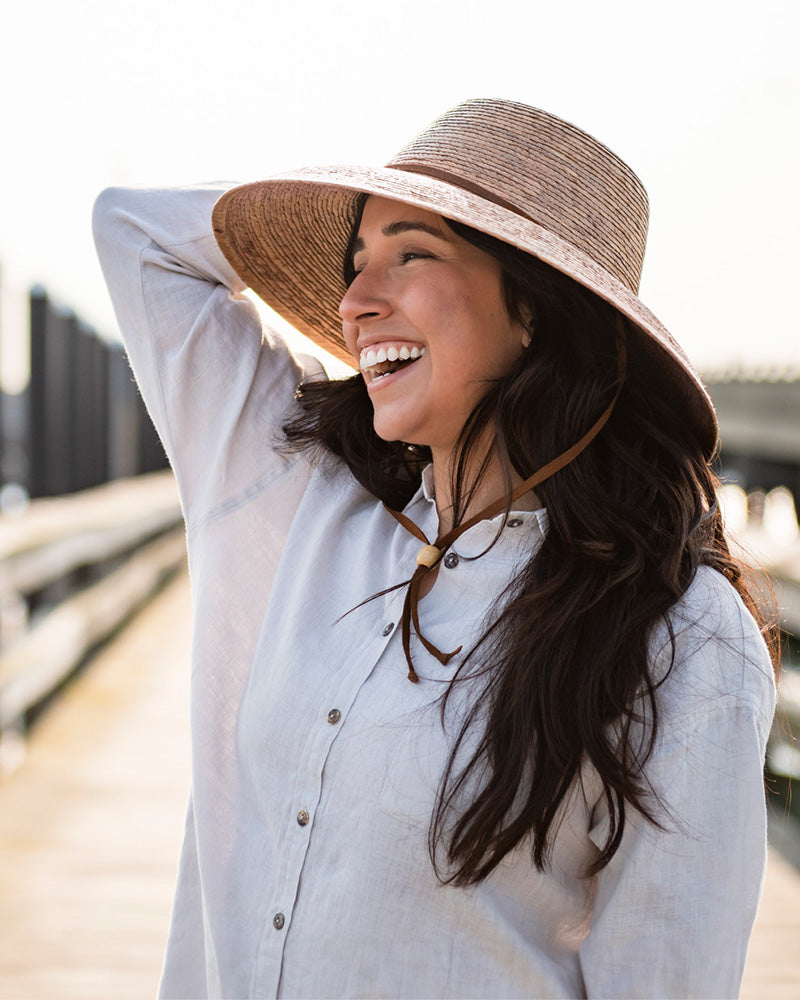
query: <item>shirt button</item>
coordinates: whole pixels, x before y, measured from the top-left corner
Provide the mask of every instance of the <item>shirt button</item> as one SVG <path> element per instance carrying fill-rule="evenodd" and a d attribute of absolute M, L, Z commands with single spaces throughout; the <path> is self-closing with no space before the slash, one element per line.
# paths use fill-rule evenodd
<path fill-rule="evenodd" d="M 459 559 L 458 555 L 454 552 L 450 552 L 445 556 L 444 563 L 445 567 L 449 569 L 455 568 L 459 563 Z"/>
<path fill-rule="evenodd" d="M 341 713 L 339 709 L 335 708 L 329 711 L 327 715 L 327 720 L 329 724 L 334 725 L 340 721 L 341 717 Z"/>
<path fill-rule="evenodd" d="M 382 634 L 385 637 L 389 636 L 392 632 L 394 628 L 394 624 L 389 622 L 384 628 Z"/>
<path fill-rule="evenodd" d="M 303 827 L 307 825 L 309 821 L 309 814 L 307 810 L 301 809 L 297 815 L 297 822 L 299 826 Z"/>
<path fill-rule="evenodd" d="M 509 519 L 506 523 L 508 527 L 518 527 L 522 525 L 522 519 L 517 517 Z"/>
<path fill-rule="evenodd" d="M 284 928 L 285 922 L 285 915 L 281 912 L 279 912 L 274 915 L 273 920 L 273 926 L 276 930 L 280 930 Z"/>

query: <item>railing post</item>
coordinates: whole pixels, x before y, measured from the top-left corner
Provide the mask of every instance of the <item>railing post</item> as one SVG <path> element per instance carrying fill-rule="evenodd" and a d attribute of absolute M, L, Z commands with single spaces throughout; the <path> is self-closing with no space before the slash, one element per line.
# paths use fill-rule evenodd
<path fill-rule="evenodd" d="M 72 342 L 70 392 L 72 416 L 71 423 L 71 492 L 87 488 L 95 484 L 95 470 L 96 462 L 95 447 L 97 415 L 96 410 L 96 391 L 93 367 L 94 362 L 93 331 L 84 324 L 76 320 L 72 326 L 70 333 Z"/>
<path fill-rule="evenodd" d="M 108 344 L 108 415 L 107 428 L 108 472 L 109 480 L 132 476 L 138 472 L 138 423 L 137 392 L 125 352 L 119 344 Z"/>
<path fill-rule="evenodd" d="M 29 479 L 28 487 L 31 497 L 43 496 L 48 494 L 47 471 L 48 447 L 44 430 L 48 424 L 47 383 L 47 334 L 49 303 L 46 293 L 41 287 L 35 287 L 30 294 L 30 375 L 28 421 Z"/>

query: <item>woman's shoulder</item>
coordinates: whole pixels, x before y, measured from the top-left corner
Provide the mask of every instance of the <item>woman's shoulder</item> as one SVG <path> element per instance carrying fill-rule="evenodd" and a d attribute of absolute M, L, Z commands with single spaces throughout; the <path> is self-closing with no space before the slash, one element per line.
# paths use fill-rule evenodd
<path fill-rule="evenodd" d="M 725 702 L 749 707 L 767 720 L 771 720 L 775 701 L 775 684 L 771 658 L 762 632 L 732 584 L 719 572 L 708 566 L 700 566 L 690 586 L 653 631 L 651 638 L 651 654 L 659 687 L 659 700 L 668 714 L 672 708 L 684 718 Z"/>

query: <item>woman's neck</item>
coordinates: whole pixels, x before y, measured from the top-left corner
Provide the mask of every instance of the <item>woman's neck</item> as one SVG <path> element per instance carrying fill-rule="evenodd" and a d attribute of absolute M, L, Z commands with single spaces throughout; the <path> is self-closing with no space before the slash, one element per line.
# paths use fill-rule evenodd
<path fill-rule="evenodd" d="M 505 494 L 507 487 L 500 461 L 493 448 L 485 467 L 461 516 L 461 522 L 473 516 Z M 453 482 L 453 465 L 454 457 L 451 452 L 439 456 L 433 452 L 433 477 L 440 536 L 453 528 L 454 509 Z M 542 503 L 533 491 L 528 491 L 512 503 L 514 510 L 535 510 L 542 507 Z M 461 489 L 462 505 L 480 472 L 481 461 L 477 460 L 471 464 Z M 523 482 L 512 469 L 511 476 L 511 491 Z"/>

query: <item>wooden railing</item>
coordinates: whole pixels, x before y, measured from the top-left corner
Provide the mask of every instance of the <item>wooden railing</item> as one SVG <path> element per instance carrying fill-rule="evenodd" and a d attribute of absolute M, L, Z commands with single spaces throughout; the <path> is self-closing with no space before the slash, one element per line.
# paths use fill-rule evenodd
<path fill-rule="evenodd" d="M 16 742 L 24 731 L 28 715 L 69 677 L 91 649 L 113 632 L 170 575 L 185 563 L 184 532 L 175 483 L 171 472 L 155 472 L 61 497 L 34 500 L 21 513 L 0 515 L 0 740 L 11 738 Z"/>
<path fill-rule="evenodd" d="M 773 589 L 782 631 L 787 635 L 800 636 L 800 535 L 778 538 L 757 522 L 748 524 L 737 532 L 734 550 L 747 562 L 766 572 Z M 778 707 L 768 750 L 768 766 L 774 774 L 789 782 L 800 780 L 800 673 L 795 666 L 784 669 L 779 682 Z"/>
<path fill-rule="evenodd" d="M 120 344 L 102 339 L 71 310 L 55 304 L 39 286 L 30 293 L 30 380 L 27 392 L 27 405 L 23 408 L 25 428 L 19 444 L 27 455 L 21 482 L 31 497 L 55 497 L 87 489 L 118 478 L 164 469 L 168 461 L 131 375 L 129 364 Z M 13 481 L 12 470 L 3 469 L 4 477 Z"/>

